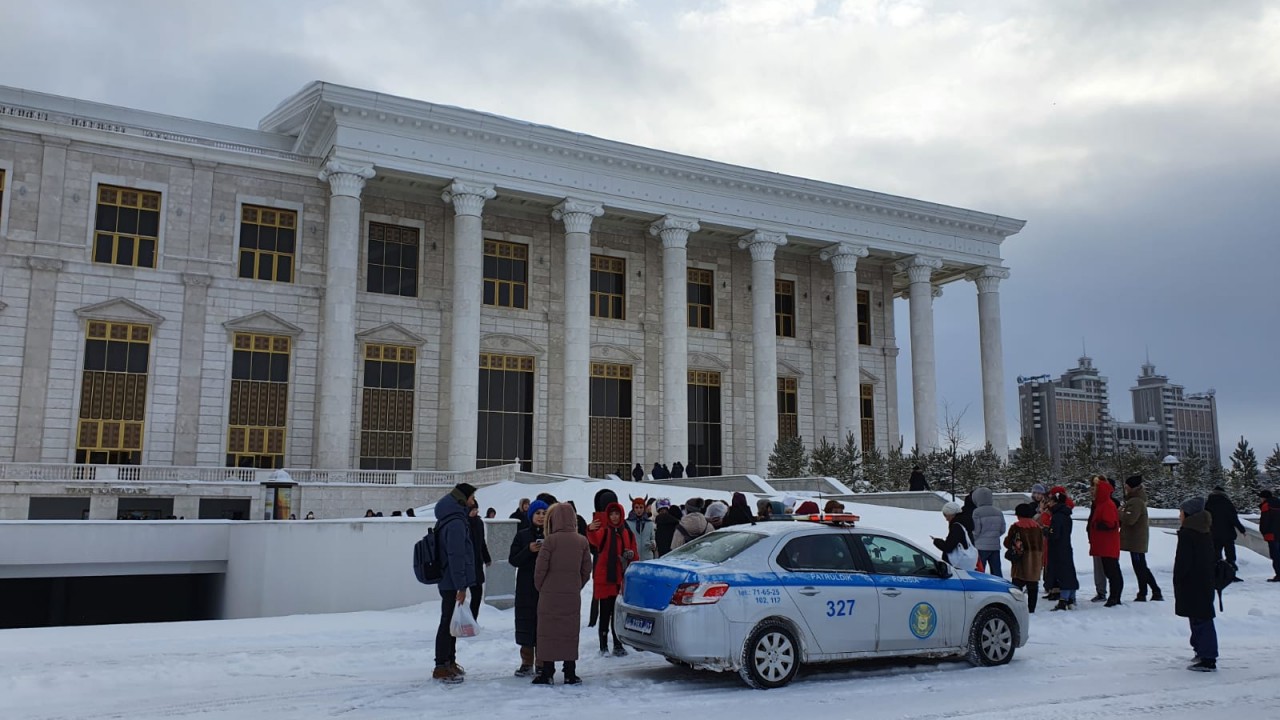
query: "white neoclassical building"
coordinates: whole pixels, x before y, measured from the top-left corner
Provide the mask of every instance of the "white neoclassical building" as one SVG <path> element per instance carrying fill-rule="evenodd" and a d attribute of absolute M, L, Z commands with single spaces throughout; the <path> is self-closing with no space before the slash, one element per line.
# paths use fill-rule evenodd
<path fill-rule="evenodd" d="M 286 100 L 251 130 L 0 87 L 0 462 L 371 469 L 467 469 L 514 461 L 539 471 L 598 475 L 636 463 L 683 461 L 701 474 L 763 473 L 777 437 L 839 438 L 849 431 L 884 449 L 898 441 L 895 298 L 908 298 L 915 436 L 925 448 L 938 442 L 933 305 L 945 283 L 971 280 L 979 316 L 986 437 L 999 452 L 1006 449 L 998 284 L 1005 277 L 1000 244 L 1024 224 L 1009 218 L 678 155 L 477 112 L 316 82 Z"/>

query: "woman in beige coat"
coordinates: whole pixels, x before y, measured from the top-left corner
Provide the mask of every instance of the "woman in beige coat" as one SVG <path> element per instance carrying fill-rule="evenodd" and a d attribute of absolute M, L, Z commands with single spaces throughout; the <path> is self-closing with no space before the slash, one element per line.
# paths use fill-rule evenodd
<path fill-rule="evenodd" d="M 548 508 L 545 524 L 546 537 L 536 562 L 534 584 L 538 591 L 537 658 L 540 664 L 534 684 L 551 685 L 556 661 L 564 662 L 564 684 L 577 684 L 581 682 L 576 673 L 581 623 L 581 590 L 591 578 L 592 563 L 587 539 L 577 532 L 577 515 L 569 504 L 557 503 Z"/>

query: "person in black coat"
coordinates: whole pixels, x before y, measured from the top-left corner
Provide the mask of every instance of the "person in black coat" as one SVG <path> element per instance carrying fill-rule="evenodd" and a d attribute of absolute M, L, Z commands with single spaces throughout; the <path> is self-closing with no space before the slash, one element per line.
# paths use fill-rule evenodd
<path fill-rule="evenodd" d="M 468 520 L 474 552 L 476 572 L 476 584 L 470 588 L 470 607 L 473 617 L 477 618 L 483 598 L 483 587 L 485 580 L 484 569 L 492 563 L 485 536 L 485 526 L 484 521 L 479 515 L 478 505 L 473 496 L 468 511 Z"/>
<path fill-rule="evenodd" d="M 631 474 L 633 482 L 643 482 L 645 477 L 645 473 L 642 467 L 639 463 L 636 463 Z"/>
<path fill-rule="evenodd" d="M 1217 559 L 1224 558 L 1238 570 L 1236 550 L 1236 533 L 1243 535 L 1247 532 L 1239 519 L 1237 509 L 1221 486 L 1216 486 L 1206 499 L 1205 508 L 1212 518 L 1211 534 Z"/>
<path fill-rule="evenodd" d="M 654 519 L 655 527 L 654 535 L 657 555 L 660 557 L 670 552 L 675 530 L 680 521 L 681 516 L 678 509 L 672 505 L 670 500 L 664 498 L 656 502 L 657 513 Z"/>
<path fill-rule="evenodd" d="M 664 466 L 657 462 L 655 462 L 650 473 L 651 477 L 656 481 L 665 480 L 669 478 L 669 473 L 665 470 Z"/>
<path fill-rule="evenodd" d="M 670 471 L 670 479 L 682 479 L 684 476 L 684 465 L 679 461 L 675 461 L 672 465 Z"/>
<path fill-rule="evenodd" d="M 973 540 L 971 532 L 967 530 L 959 518 L 961 507 L 953 501 L 945 504 L 941 510 L 944 517 L 948 524 L 948 534 L 946 538 L 933 537 L 932 540 L 936 548 L 942 552 L 946 562 L 958 566 L 958 562 L 952 555 L 957 549 L 962 547 L 966 549 L 973 547 Z M 964 570 L 972 570 L 972 567 L 965 567 Z M 976 551 L 973 557 L 976 558 Z"/>
<path fill-rule="evenodd" d="M 955 520 L 965 526 L 971 536 L 975 533 L 975 524 L 973 518 L 973 513 L 977 507 L 971 493 L 965 496 L 960 514 L 956 516 Z"/>
<path fill-rule="evenodd" d="M 730 527 L 736 525 L 748 524 L 755 525 L 755 519 L 744 493 L 739 492 L 735 492 L 732 497 L 730 506 L 720 525 L 721 528 Z"/>
<path fill-rule="evenodd" d="M 514 610 L 515 618 L 515 641 L 520 648 L 521 662 L 515 673 L 516 678 L 533 676 L 536 665 L 537 613 L 539 594 L 534 582 L 534 578 L 537 559 L 544 536 L 544 524 L 548 504 L 538 499 L 530 504 L 528 514 L 529 526 L 518 531 L 513 540 L 509 554 L 509 562 L 516 570 Z"/>
<path fill-rule="evenodd" d="M 1051 495 L 1050 522 L 1047 539 L 1048 550 L 1047 554 L 1048 568 L 1046 583 L 1048 589 L 1058 591 L 1059 601 L 1052 611 L 1076 609 L 1076 593 L 1079 588 L 1071 540 L 1072 525 L 1072 510 L 1064 493 L 1059 492 Z"/>
<path fill-rule="evenodd" d="M 523 529 L 529 527 L 529 515 L 528 510 L 530 506 L 530 500 L 527 498 L 522 498 L 519 503 L 517 509 L 510 514 L 509 518 L 519 521 L 518 529 Z"/>
<path fill-rule="evenodd" d="M 926 478 L 919 466 L 913 466 L 911 475 L 909 479 L 909 491 L 928 491 L 930 488 Z"/>
<path fill-rule="evenodd" d="M 1213 517 L 1205 510 L 1206 498 L 1194 497 L 1183 502 L 1180 508 L 1181 527 L 1178 531 L 1173 573 L 1173 582 L 1176 615 L 1188 618 L 1191 635 L 1190 641 L 1196 655 L 1195 662 L 1187 669 L 1204 672 L 1215 672 L 1218 647 L 1214 616 L 1214 568 L 1216 560 L 1211 532 Z"/>

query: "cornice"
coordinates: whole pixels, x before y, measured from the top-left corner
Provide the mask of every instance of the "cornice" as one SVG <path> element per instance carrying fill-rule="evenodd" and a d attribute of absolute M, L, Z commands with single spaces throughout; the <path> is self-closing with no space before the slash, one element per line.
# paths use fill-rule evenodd
<path fill-rule="evenodd" d="M 326 135 L 330 124 L 364 128 L 409 137 L 458 144 L 494 146 L 509 154 L 521 154 L 581 167 L 600 166 L 612 172 L 656 176 L 664 182 L 697 185 L 719 192 L 729 192 L 801 207 L 817 207 L 892 224 L 909 224 L 929 231 L 951 233 L 998 241 L 1021 230 L 1026 222 L 991 214 L 723 163 L 618 142 L 480 112 L 324 83 L 314 83 L 270 113 L 259 126 L 264 131 L 297 134 L 300 140 L 294 152 L 312 154 L 324 149 L 308 143 Z"/>

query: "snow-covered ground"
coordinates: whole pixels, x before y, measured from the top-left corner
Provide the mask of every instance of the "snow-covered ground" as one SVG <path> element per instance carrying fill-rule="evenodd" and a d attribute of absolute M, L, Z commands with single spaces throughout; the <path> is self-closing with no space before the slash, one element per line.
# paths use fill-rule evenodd
<path fill-rule="evenodd" d="M 717 717 L 732 711 L 749 720 L 803 713 L 807 720 L 846 718 L 1111 718 L 1141 715 L 1162 718 L 1264 717 L 1274 712 L 1275 629 L 1280 618 L 1280 585 L 1263 582 L 1271 573 L 1269 560 L 1241 550 L 1242 582 L 1229 589 L 1218 625 L 1222 655 L 1216 675 L 1185 671 L 1191 657 L 1186 620 L 1173 615 L 1171 571 L 1175 539 L 1171 531 L 1153 528 L 1150 561 L 1169 600 L 1163 603 L 1131 604 L 1136 588 L 1126 560 L 1125 605 L 1110 610 L 1086 601 L 1092 593 L 1092 567 L 1080 523 L 1075 540 L 1084 601 L 1078 611 L 1050 613 L 1046 602 L 1033 617 L 1030 643 L 1004 668 L 976 669 L 963 662 L 868 662 L 807 668 L 793 686 L 766 692 L 748 690 L 735 675 L 691 671 L 671 666 L 654 655 L 634 653 L 625 658 L 597 658 L 595 629 L 582 629 L 581 687 L 536 687 L 511 675 L 518 663 L 511 612 L 484 607 L 479 638 L 459 641 L 459 660 L 469 677 L 461 686 L 443 687 L 430 680 L 438 605 L 433 588 L 424 588 L 424 604 L 394 611 L 227 621 L 0 631 L 0 718 L 7 720 L 93 718 L 268 718 L 286 720 L 321 718 L 491 718 L 495 720 L 576 717 Z M 946 529 L 938 513 L 859 505 L 851 508 L 869 525 L 891 528 L 923 543 Z M 568 481 L 557 486 L 497 486 L 480 491 L 481 507 L 494 506 L 504 518 L 518 499 L 546 489 L 564 499 L 574 498 L 585 515 L 598 484 Z M 674 500 L 720 494 L 663 485 L 661 494 Z M 620 482 L 623 501 L 627 490 L 656 488 Z"/>

